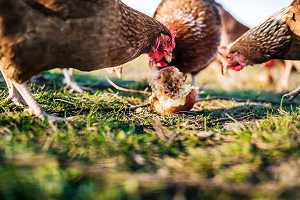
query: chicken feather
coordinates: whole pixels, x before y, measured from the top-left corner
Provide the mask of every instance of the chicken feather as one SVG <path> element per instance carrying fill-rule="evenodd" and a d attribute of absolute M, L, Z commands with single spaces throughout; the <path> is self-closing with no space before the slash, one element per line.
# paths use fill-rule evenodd
<path fill-rule="evenodd" d="M 214 0 L 163 0 L 157 9 L 153 17 L 158 20 L 168 27 L 174 27 L 176 31 L 176 47 L 174 48 L 172 62 L 164 65 L 159 62 L 156 63 L 157 66 L 174 66 L 184 73 L 191 73 L 193 77 L 193 85 L 196 86 L 196 81 L 195 77 L 197 73 L 207 67 L 217 56 L 217 47 L 220 43 L 221 27 L 221 18 Z"/>

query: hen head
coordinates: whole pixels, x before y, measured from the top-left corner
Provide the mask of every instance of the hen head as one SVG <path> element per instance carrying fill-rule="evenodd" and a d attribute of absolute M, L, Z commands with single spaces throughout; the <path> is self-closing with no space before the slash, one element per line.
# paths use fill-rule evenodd
<path fill-rule="evenodd" d="M 226 46 L 221 46 L 223 47 L 218 47 L 218 52 L 221 56 L 222 57 L 220 61 L 222 65 L 222 74 L 226 74 L 228 70 L 228 68 L 232 69 L 236 71 L 239 71 L 243 69 L 243 67 L 247 65 L 245 60 L 243 56 L 238 52 L 230 52 L 230 47 Z"/>
<path fill-rule="evenodd" d="M 164 67 L 168 65 L 168 64 L 161 59 L 164 57 L 165 57 L 168 63 L 172 61 L 172 52 L 175 47 L 175 40 L 176 32 L 174 29 L 174 27 L 169 28 L 172 37 L 171 39 L 169 35 L 166 35 L 160 34 L 160 36 L 156 38 L 156 45 L 153 52 L 152 52 L 148 54 L 149 60 L 149 67 L 151 68 L 155 65 L 159 67 Z"/>

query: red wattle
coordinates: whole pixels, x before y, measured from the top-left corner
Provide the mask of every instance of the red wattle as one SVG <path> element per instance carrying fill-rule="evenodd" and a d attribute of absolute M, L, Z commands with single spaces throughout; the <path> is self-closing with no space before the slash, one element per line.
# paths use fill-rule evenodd
<path fill-rule="evenodd" d="M 238 71 L 242 70 L 244 68 L 240 65 L 235 66 L 229 67 L 229 68 L 233 70 Z"/>
<path fill-rule="evenodd" d="M 159 61 L 161 62 L 157 62 L 154 64 L 158 67 L 165 67 L 169 65 L 163 61 Z"/>
<path fill-rule="evenodd" d="M 275 63 L 275 60 L 270 60 L 264 63 L 262 64 L 266 67 L 273 67 Z"/>

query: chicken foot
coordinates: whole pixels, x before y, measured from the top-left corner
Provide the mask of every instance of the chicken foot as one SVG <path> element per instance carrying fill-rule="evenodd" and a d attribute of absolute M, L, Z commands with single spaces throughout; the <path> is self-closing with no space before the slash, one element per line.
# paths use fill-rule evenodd
<path fill-rule="evenodd" d="M 8 87 L 9 93 L 7 99 L 6 97 L 6 101 L 12 101 L 15 105 L 23 107 L 21 106 L 27 106 L 27 103 L 25 101 L 16 89 L 12 83 L 12 81 L 8 78 L 6 77 L 4 73 L 2 73 L 3 76 L 6 83 Z"/>
<path fill-rule="evenodd" d="M 69 88 L 70 88 L 77 92 L 82 93 L 83 93 L 83 91 L 81 87 L 75 82 L 74 75 L 74 69 L 72 68 L 63 68 L 62 71 L 63 69 L 63 73 L 65 77 L 65 79 L 63 81 L 64 84 L 66 84 L 66 87 Z"/>
<path fill-rule="evenodd" d="M 36 100 L 33 96 L 29 89 L 25 83 L 20 84 L 10 80 L 15 88 L 17 89 L 19 93 L 23 98 L 27 104 L 29 108 L 27 110 L 28 112 L 33 114 L 37 116 L 39 118 L 43 120 L 45 119 L 45 117 L 49 119 L 51 121 L 58 121 L 62 119 L 63 118 L 53 116 L 46 113 L 42 107 Z"/>
<path fill-rule="evenodd" d="M 300 93 L 300 86 L 298 86 L 298 88 L 282 96 L 285 97 L 289 98 L 289 101 L 293 101 Z"/>

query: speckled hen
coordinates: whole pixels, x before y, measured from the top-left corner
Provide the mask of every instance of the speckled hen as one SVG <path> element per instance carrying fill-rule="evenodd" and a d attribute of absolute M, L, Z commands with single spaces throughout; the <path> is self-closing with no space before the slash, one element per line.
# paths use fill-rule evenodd
<path fill-rule="evenodd" d="M 173 52 L 173 57 L 172 62 L 168 63 L 164 60 L 156 60 L 156 65 L 161 67 L 168 66 L 174 66 L 184 73 L 191 73 L 193 77 L 193 85 L 196 86 L 196 79 L 195 77 L 197 73 L 207 67 L 211 62 L 215 60 L 217 53 L 217 47 L 220 43 L 221 27 L 221 18 L 215 2 L 214 0 L 163 0 L 160 4 L 155 13 L 154 18 L 158 20 L 168 27 L 174 27 L 176 34 L 176 46 Z"/>
<path fill-rule="evenodd" d="M 228 68 L 235 70 L 239 70 L 248 65 L 260 64 L 269 60 L 274 59 L 296 60 L 300 60 L 300 0 L 294 0 L 288 7 L 284 8 L 256 26 L 252 28 L 234 42 L 226 46 L 219 47 L 219 52 L 222 57 L 221 61 L 223 66 L 223 71 L 227 71 Z M 300 85 L 296 90 L 284 96 L 289 97 L 291 101 L 300 94 Z"/>
<path fill-rule="evenodd" d="M 217 3 L 218 8 L 222 19 L 222 30 L 220 46 L 227 45 L 233 42 L 241 36 L 250 29 L 251 28 L 249 28 L 238 21 L 229 13 L 222 7 L 222 5 Z M 220 82 L 223 89 L 231 89 L 231 86 L 238 87 L 242 87 L 242 84 L 240 83 L 235 79 L 236 75 L 233 71 L 229 71 L 229 79 L 221 74 L 222 73 L 217 72 L 219 82 Z M 276 64 L 277 65 L 282 69 L 285 67 L 282 60 L 272 60 L 268 62 L 260 65 L 260 66 L 264 68 L 267 67 L 267 68 L 268 69 L 263 72 L 268 73 L 271 67 L 272 67 Z M 222 57 L 219 55 L 214 63 L 214 66 L 216 66 L 218 71 L 223 68 L 222 67 L 220 61 Z"/>
<path fill-rule="evenodd" d="M 131 60 L 144 53 L 157 52 L 161 52 L 162 56 L 171 54 L 172 50 L 172 34 L 163 24 L 129 7 L 119 0 L 0 0 L 0 68 L 4 76 L 10 91 L 9 99 L 13 99 L 18 98 L 17 90 L 23 98 L 19 99 L 21 103 L 29 105 L 29 110 L 39 117 L 42 118 L 49 115 L 45 112 L 34 98 L 25 83 L 31 77 L 43 71 L 55 68 L 67 68 L 72 67 L 84 71 L 88 71 L 110 67 L 118 66 Z"/>

